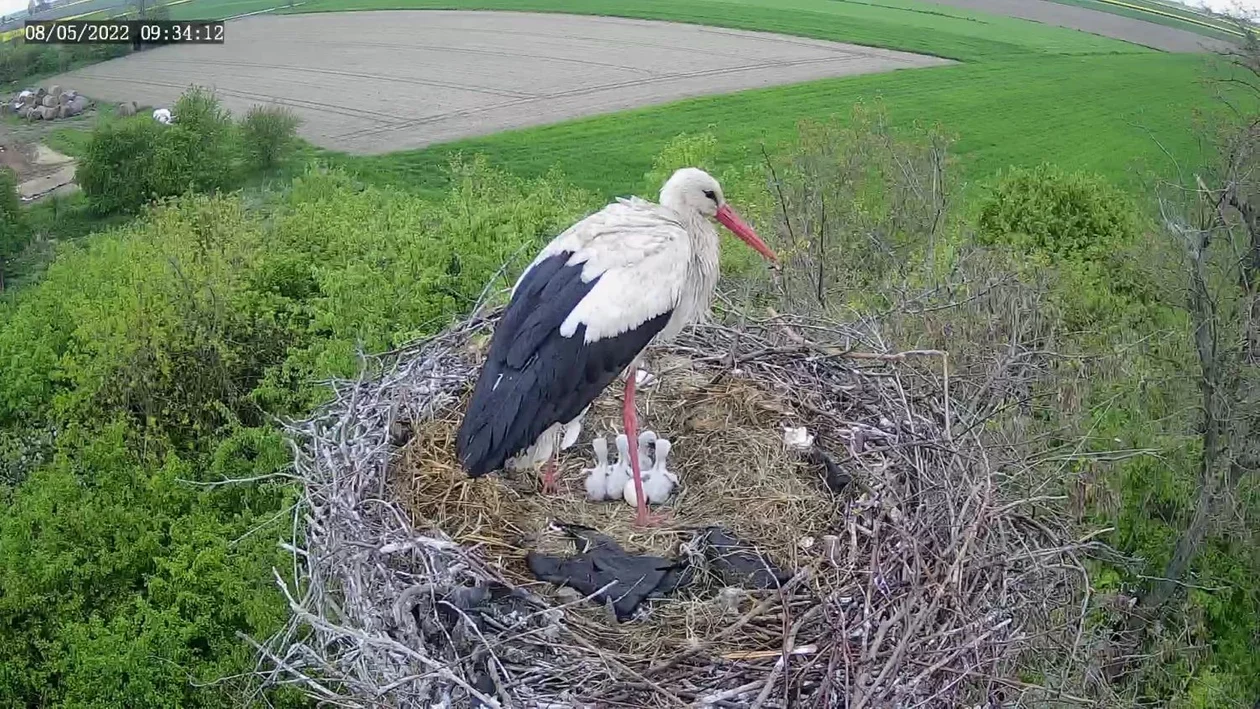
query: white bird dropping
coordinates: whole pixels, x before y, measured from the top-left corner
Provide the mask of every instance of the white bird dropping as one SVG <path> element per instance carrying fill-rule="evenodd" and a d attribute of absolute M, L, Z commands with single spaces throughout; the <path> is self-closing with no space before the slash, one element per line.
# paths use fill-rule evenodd
<path fill-rule="evenodd" d="M 594 468 L 583 470 L 588 474 L 585 484 L 588 499 L 592 501 L 602 501 L 608 498 L 609 492 L 607 485 L 610 471 L 608 461 L 608 447 L 606 438 L 601 436 L 593 439 L 592 444 L 597 462 Z"/>
<path fill-rule="evenodd" d="M 814 437 L 805 427 L 784 427 L 784 443 L 787 448 L 791 450 L 802 451 L 809 451 L 813 445 Z"/>
<path fill-rule="evenodd" d="M 618 451 L 618 461 L 610 467 L 606 482 L 607 499 L 615 499 L 616 491 L 622 489 L 628 482 L 632 483 L 631 474 L 629 440 L 625 434 L 621 434 L 616 437 L 616 444 Z"/>

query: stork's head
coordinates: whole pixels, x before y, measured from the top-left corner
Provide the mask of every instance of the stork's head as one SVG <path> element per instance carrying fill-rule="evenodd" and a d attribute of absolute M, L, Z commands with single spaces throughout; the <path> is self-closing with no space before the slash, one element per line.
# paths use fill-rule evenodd
<path fill-rule="evenodd" d="M 697 214 L 715 219 L 746 243 L 772 262 L 777 262 L 777 256 L 736 213 L 726 202 L 719 182 L 706 172 L 696 168 L 683 168 L 678 170 L 667 180 L 660 193 L 660 203 L 681 214 Z"/>

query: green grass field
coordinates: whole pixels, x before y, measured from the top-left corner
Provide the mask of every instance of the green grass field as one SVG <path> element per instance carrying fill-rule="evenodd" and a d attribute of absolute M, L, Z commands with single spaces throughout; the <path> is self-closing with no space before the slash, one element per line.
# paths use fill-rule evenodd
<path fill-rule="evenodd" d="M 881 0 L 877 2 L 854 2 L 843 0 L 666 0 L 381 0 L 310 0 L 295 12 L 398 9 L 476 9 L 574 13 L 675 21 L 780 33 L 923 53 L 966 61 L 990 60 L 1051 54 L 1085 55 L 1150 52 L 1139 46 L 1082 32 L 1000 16 L 977 13 L 909 0 Z"/>
<path fill-rule="evenodd" d="M 1197 107 L 1207 104 L 1212 89 L 1201 81 L 1208 59 L 1201 56 L 1164 54 L 1136 45 L 1077 31 L 908 0 L 851 1 L 845 0 L 431 0 L 307 0 L 303 4 L 276 12 L 321 12 L 380 9 L 486 9 L 580 13 L 689 22 L 761 30 L 931 54 L 960 61 L 957 66 L 830 80 L 699 99 L 365 158 L 324 151 L 322 155 L 374 183 L 398 185 L 427 192 L 445 187 L 441 169 L 456 152 L 484 153 L 497 165 L 520 175 L 537 175 L 557 166 L 581 186 L 612 196 L 634 189 L 660 147 L 679 133 L 708 131 L 718 136 L 724 161 L 739 165 L 754 160 L 762 144 L 772 147 L 791 136 L 798 120 L 847 114 L 855 102 L 882 99 L 896 123 L 934 122 L 958 136 L 957 153 L 970 183 L 980 182 L 1007 165 L 1029 165 L 1044 161 L 1095 171 L 1123 184 L 1135 186 L 1144 168 L 1167 160 L 1155 138 L 1176 155 L 1196 148 L 1183 129 Z M 177 17 L 223 17 L 275 7 L 275 0 L 195 0 L 171 7 Z"/>
<path fill-rule="evenodd" d="M 1166 3 L 1155 0 L 1053 0 L 1061 3 L 1133 18 L 1180 29 L 1220 39 L 1237 39 L 1239 32 L 1227 23 L 1211 16 L 1198 12 L 1186 6 L 1174 3 Z"/>
<path fill-rule="evenodd" d="M 203 19 L 220 19 L 257 12 L 279 7 L 289 7 L 288 3 L 281 0 L 192 0 L 194 1 L 171 7 L 170 11 L 172 19 L 180 20 Z M 299 3 L 303 0 L 295 0 L 295 4 Z M 299 4 L 296 9 L 302 9 Z"/>
<path fill-rule="evenodd" d="M 1196 147 L 1184 128 L 1196 107 L 1207 102 L 1207 88 L 1196 84 L 1205 60 L 1187 55 L 1151 54 L 1089 57 L 1044 57 L 1034 60 L 973 64 L 824 81 L 700 99 L 457 142 L 420 150 L 369 157 L 328 155 L 372 181 L 430 189 L 443 187 L 439 169 L 454 152 L 484 153 L 496 164 L 523 175 L 537 175 L 556 165 L 580 185 L 602 193 L 619 194 L 634 188 L 663 144 L 681 132 L 711 131 L 718 137 L 723 160 L 736 165 L 756 160 L 762 143 L 772 147 L 792 135 L 798 120 L 847 114 L 855 102 L 882 99 L 896 123 L 938 123 L 959 138 L 956 150 L 969 181 L 980 180 L 1009 165 L 1030 165 L 1043 161 L 1100 172 L 1114 181 L 1134 186 L 1142 168 L 1165 158 L 1152 135 L 1176 154 L 1185 155 Z"/>
<path fill-rule="evenodd" d="M 723 159 L 735 165 L 754 160 L 762 143 L 772 146 L 791 135 L 798 120 L 847 114 L 855 102 L 882 99 L 897 123 L 935 122 L 959 137 L 958 151 L 969 181 L 983 180 L 1002 167 L 1052 161 L 1067 167 L 1094 170 L 1122 183 L 1134 184 L 1141 167 L 1165 159 L 1152 134 L 1176 153 L 1195 149 L 1182 129 L 1197 106 L 1206 105 L 1210 89 L 1199 82 L 1207 61 L 1199 56 L 1164 54 L 1131 44 L 1076 31 L 904 0 L 887 0 L 878 4 L 822 0 L 790 0 L 783 4 L 762 0 L 594 1 L 558 0 L 313 0 L 295 11 L 427 8 L 498 9 L 584 13 L 714 24 L 928 53 L 960 60 L 958 66 L 831 80 L 699 99 L 374 157 L 326 154 L 329 159 L 350 168 L 369 181 L 429 190 L 443 188 L 441 168 L 454 152 L 484 153 L 497 165 L 521 175 L 535 175 L 557 166 L 580 185 L 611 196 L 633 189 L 663 143 L 682 132 L 711 131 L 719 137 Z"/>

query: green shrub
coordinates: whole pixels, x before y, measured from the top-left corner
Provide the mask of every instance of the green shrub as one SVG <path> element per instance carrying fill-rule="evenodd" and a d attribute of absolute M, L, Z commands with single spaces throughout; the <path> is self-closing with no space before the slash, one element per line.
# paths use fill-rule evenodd
<path fill-rule="evenodd" d="M 258 277 L 269 293 L 303 294 L 312 332 L 318 333 L 305 347 L 293 349 L 284 365 L 270 372 L 268 383 L 256 394 L 268 410 L 302 409 L 324 392 L 306 390 L 294 402 L 292 381 L 329 376 L 353 376 L 359 365 L 357 346 L 373 352 L 392 348 L 444 324 L 451 315 L 468 310 L 503 263 L 515 259 L 498 287 L 510 286 L 513 273 L 527 265 L 536 249 L 595 204 L 590 195 L 570 187 L 558 174 L 525 181 L 489 169 L 484 160 L 451 165 L 451 191 L 440 201 L 423 201 L 401 190 L 360 187 L 343 173 L 312 170 L 296 181 L 286 200 L 273 216 L 265 262 Z"/>
<path fill-rule="evenodd" d="M 90 208 L 98 214 L 127 213 L 135 212 L 158 195 L 156 185 L 157 156 L 163 127 L 146 118 L 139 117 L 102 124 L 94 131 L 76 168 L 76 179 L 89 201 Z"/>
<path fill-rule="evenodd" d="M 287 456 L 283 442 L 273 431 L 250 426 L 260 413 L 246 398 L 266 367 L 280 361 L 304 322 L 287 317 L 283 303 L 253 290 L 250 275 L 264 241 L 258 223 L 244 214 L 236 197 L 183 197 L 126 227 L 65 248 L 39 283 L 23 291 L 0 319 L 0 428 L 22 457 L 2 456 L 9 488 L 0 488 L 0 629 L 0 705 L 233 707 L 245 705 L 242 682 L 232 681 L 203 688 L 194 687 L 249 668 L 253 652 L 236 633 L 265 637 L 285 616 L 268 569 L 281 561 L 273 545 L 293 493 L 284 483 L 205 489 L 181 481 L 275 473 Z M 51 445 L 41 431 L 56 431 Z M 32 455 L 52 445 L 51 455 Z"/>
<path fill-rule="evenodd" d="M 0 83 L 21 82 L 39 76 L 63 72 L 75 67 L 125 55 L 131 51 L 131 45 L 105 44 L 61 45 L 29 44 L 19 40 L 0 43 Z"/>
<path fill-rule="evenodd" d="M 21 248 L 24 243 L 26 232 L 23 214 L 17 189 L 17 176 L 10 168 L 0 168 L 0 263 Z"/>
<path fill-rule="evenodd" d="M 0 304 L 0 609 L 0 706 L 186 707 L 303 706 L 274 691 L 264 701 L 248 693 L 255 652 L 237 633 L 265 639 L 287 617 L 270 572 L 288 567 L 275 541 L 289 534 L 295 491 L 282 477 L 249 485 L 197 486 L 183 481 L 266 478 L 290 464 L 289 450 L 269 414 L 299 413 L 326 394 L 319 381 L 357 371 L 356 345 L 375 351 L 442 327 L 452 315 L 469 307 L 505 260 L 515 255 L 514 271 L 526 265 L 535 248 L 594 204 L 556 175 L 521 181 L 491 170 L 481 161 L 451 166 L 453 189 L 440 201 L 423 201 L 403 191 L 364 188 L 342 173 L 312 170 L 262 216 L 246 211 L 238 195 L 185 195 L 148 211 L 128 225 L 63 248 L 41 281 Z M 510 286 L 511 272 L 496 285 Z"/>
<path fill-rule="evenodd" d="M 173 107 L 175 123 L 164 127 L 157 164 L 156 192 L 162 196 L 180 194 L 186 191 L 207 192 L 232 188 L 237 184 L 239 176 L 238 157 L 239 152 L 238 137 L 229 112 L 223 109 L 214 94 L 194 86 L 186 91 Z"/>
<path fill-rule="evenodd" d="M 250 109 L 241 123 L 240 130 L 243 146 L 253 168 L 259 170 L 268 170 L 274 168 L 291 155 L 296 146 L 296 130 L 300 123 L 300 119 L 285 107 L 273 107 L 255 106 Z"/>
<path fill-rule="evenodd" d="M 706 132 L 698 134 L 680 134 L 668 142 L 654 158 L 652 168 L 644 177 L 643 190 L 640 194 L 643 198 L 655 201 L 664 182 L 677 170 L 684 167 L 695 167 L 712 172 L 717 161 L 718 146 L 716 136 L 712 133 Z"/>
<path fill-rule="evenodd" d="M 1128 196 L 1099 177 L 1082 173 L 1064 171 L 1052 165 L 1044 164 L 1032 169 L 1014 168 L 1000 175 L 996 187 L 981 201 L 978 228 L 981 242 L 990 245 L 1009 245 L 1033 255 L 1084 260 L 1102 259 L 1133 244 L 1140 232 L 1136 208 Z"/>
<path fill-rule="evenodd" d="M 77 176 L 91 207 L 97 214 L 134 213 L 151 200 L 191 192 L 209 192 L 232 188 L 239 182 L 237 135 L 230 116 L 210 93 L 195 87 L 186 92 L 175 105 L 176 124 L 163 126 L 145 115 L 102 124 L 95 130 L 80 161 Z"/>

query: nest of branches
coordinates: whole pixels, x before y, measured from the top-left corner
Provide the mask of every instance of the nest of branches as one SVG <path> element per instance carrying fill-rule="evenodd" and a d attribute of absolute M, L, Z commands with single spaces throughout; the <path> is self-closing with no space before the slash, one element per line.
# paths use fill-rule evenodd
<path fill-rule="evenodd" d="M 292 608 L 284 630 L 260 645 L 266 683 L 298 686 L 314 700 L 336 706 L 637 707 L 950 707 L 1001 703 L 1037 689 L 1017 679 L 1020 665 L 1083 632 L 1081 549 L 1027 477 L 1037 474 L 1014 447 L 987 439 L 988 422 L 970 414 L 969 391 L 992 391 L 992 381 L 972 386 L 953 374 L 943 351 L 879 352 L 871 331 L 774 315 L 738 328 L 700 324 L 651 354 L 649 368 L 658 380 L 641 393 L 640 421 L 674 440 L 680 489 L 670 504 L 670 523 L 650 530 L 635 529 L 632 507 L 583 500 L 580 469 L 591 462 L 586 442 L 619 424 L 620 397 L 612 386 L 587 416 L 582 441 L 561 458 L 564 485 L 559 496 L 540 496 L 533 477 L 466 479 L 454 460 L 453 437 L 495 319 L 480 316 L 375 362 L 372 375 L 336 384 L 337 398 L 310 420 L 291 426 L 298 475 L 304 484 L 303 514 L 289 543 L 294 566 L 275 577 Z M 597 603 L 534 580 L 522 561 L 526 551 L 549 546 L 552 520 L 600 529 L 630 550 L 671 556 L 703 525 L 722 525 L 755 544 L 787 574 L 778 589 L 734 593 L 702 575 L 683 589 L 647 605 L 638 618 L 619 624 Z M 783 426 L 803 426 L 816 437 L 813 451 L 802 453 L 785 447 Z"/>

